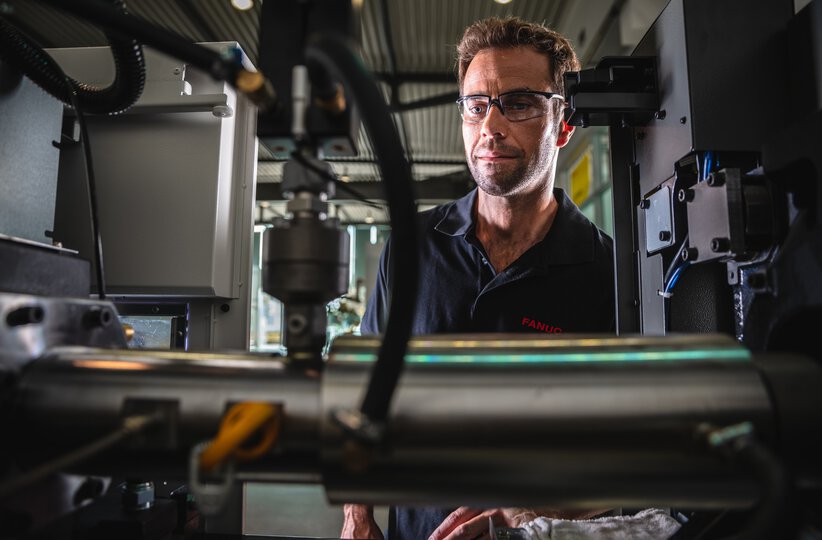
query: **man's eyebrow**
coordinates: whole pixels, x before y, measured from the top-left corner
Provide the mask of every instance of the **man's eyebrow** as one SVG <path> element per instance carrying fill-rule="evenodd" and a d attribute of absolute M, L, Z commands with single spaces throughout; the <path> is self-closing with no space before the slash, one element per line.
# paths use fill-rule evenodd
<path fill-rule="evenodd" d="M 509 89 L 499 93 L 498 95 L 516 92 L 527 92 L 534 91 L 529 87 L 516 87 L 518 88 Z M 470 93 L 465 93 L 464 96 L 476 96 L 480 95 L 485 96 L 490 95 L 486 93 L 476 92 Z"/>

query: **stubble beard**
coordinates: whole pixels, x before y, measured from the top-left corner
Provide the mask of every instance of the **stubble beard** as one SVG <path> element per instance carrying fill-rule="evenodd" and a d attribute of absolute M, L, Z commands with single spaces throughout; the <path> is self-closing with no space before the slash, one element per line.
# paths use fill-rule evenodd
<path fill-rule="evenodd" d="M 501 164 L 502 166 L 481 163 L 474 157 L 468 160 L 468 167 L 475 181 L 480 189 L 487 194 L 496 197 L 511 197 L 527 191 L 532 187 L 538 184 L 547 184 L 550 176 L 550 152 L 538 152 L 528 161 L 524 161 L 520 157 L 512 168 L 509 164 Z"/>

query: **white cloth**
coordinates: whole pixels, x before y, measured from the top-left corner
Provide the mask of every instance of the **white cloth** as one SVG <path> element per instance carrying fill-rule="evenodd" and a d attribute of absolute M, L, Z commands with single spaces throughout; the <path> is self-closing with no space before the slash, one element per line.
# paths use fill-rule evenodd
<path fill-rule="evenodd" d="M 663 510 L 659 509 L 646 509 L 634 515 L 624 516 L 605 517 L 588 520 L 569 520 L 540 517 L 521 526 L 528 540 L 586 540 L 591 539 L 614 540 L 663 540 L 668 538 L 679 529 L 680 524 Z"/>

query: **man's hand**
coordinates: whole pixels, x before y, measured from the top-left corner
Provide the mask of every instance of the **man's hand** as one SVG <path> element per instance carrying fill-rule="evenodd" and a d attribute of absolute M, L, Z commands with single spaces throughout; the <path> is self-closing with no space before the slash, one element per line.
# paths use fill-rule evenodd
<path fill-rule="evenodd" d="M 344 506 L 344 521 L 342 530 L 339 536 L 343 539 L 355 539 L 384 540 L 384 537 L 373 516 L 373 507 L 364 505 L 348 504 Z"/>
<path fill-rule="evenodd" d="M 521 508 L 474 509 L 467 507 L 460 507 L 448 516 L 429 538 L 429 540 L 490 540 L 489 517 L 492 519 L 495 527 L 517 528 L 528 522 L 533 520 L 540 516 L 562 519 L 589 519 L 608 511 L 607 509 L 591 510 L 576 510 L 572 511 L 547 508 L 531 509 Z"/>
<path fill-rule="evenodd" d="M 496 527 L 508 527 L 515 528 L 536 518 L 537 514 L 529 509 L 518 508 L 474 509 L 467 507 L 460 507 L 448 516 L 429 538 L 429 540 L 459 540 L 490 539 L 489 522 L 489 516 Z"/>

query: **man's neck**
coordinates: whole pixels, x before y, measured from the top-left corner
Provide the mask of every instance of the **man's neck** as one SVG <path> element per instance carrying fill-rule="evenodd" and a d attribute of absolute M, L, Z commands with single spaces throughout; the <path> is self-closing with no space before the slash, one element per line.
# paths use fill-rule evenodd
<path fill-rule="evenodd" d="M 479 190 L 477 197 L 475 228 L 477 238 L 482 244 L 496 271 L 502 271 L 532 246 L 544 238 L 553 223 L 557 211 L 558 205 L 551 189 L 546 189 L 537 193 L 531 193 L 526 196 L 496 197 Z"/>

